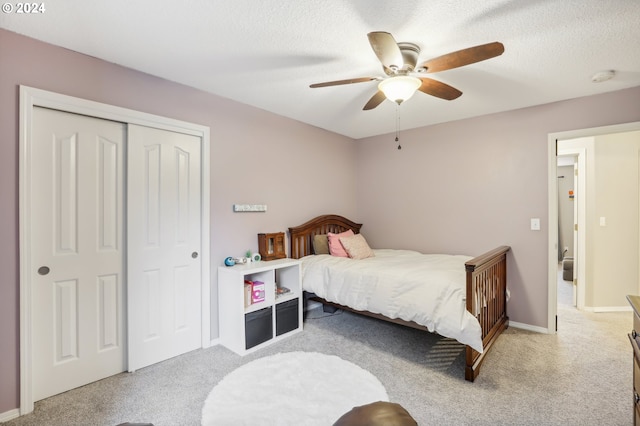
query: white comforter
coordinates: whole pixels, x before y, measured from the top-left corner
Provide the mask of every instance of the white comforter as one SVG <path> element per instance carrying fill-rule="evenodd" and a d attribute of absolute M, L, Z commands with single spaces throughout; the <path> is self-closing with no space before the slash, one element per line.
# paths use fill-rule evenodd
<path fill-rule="evenodd" d="M 479 352 L 483 350 L 480 324 L 466 309 L 466 279 L 464 263 L 472 257 L 459 255 L 426 255 L 415 251 L 405 250 L 377 249 L 374 257 L 358 260 L 327 255 L 304 256 L 302 266 L 303 289 L 332 302 L 348 306 L 354 309 L 373 312 L 392 318 L 397 318 L 418 323 L 443 336 L 455 339 Z"/>

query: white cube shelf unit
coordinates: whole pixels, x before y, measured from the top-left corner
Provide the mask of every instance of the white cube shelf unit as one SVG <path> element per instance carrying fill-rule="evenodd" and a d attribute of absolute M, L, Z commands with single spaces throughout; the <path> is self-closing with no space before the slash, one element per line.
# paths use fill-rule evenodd
<path fill-rule="evenodd" d="M 300 265 L 301 261 L 290 259 L 279 259 L 270 261 L 251 262 L 246 264 L 238 264 L 231 267 L 222 266 L 218 268 L 219 338 L 222 345 L 242 356 L 303 330 L 303 306 Z M 264 300 L 246 305 L 245 300 L 245 280 L 264 282 Z M 277 288 L 287 288 L 289 292 L 278 294 Z"/>

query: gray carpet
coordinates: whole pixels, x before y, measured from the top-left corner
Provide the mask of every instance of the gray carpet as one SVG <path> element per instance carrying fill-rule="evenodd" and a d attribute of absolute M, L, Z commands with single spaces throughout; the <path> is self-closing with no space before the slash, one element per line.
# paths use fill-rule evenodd
<path fill-rule="evenodd" d="M 367 318 L 339 312 L 327 317 L 319 309 L 310 312 L 303 332 L 248 356 L 241 357 L 220 346 L 196 351 L 132 373 L 124 373 L 36 403 L 34 412 L 5 424 L 12 426 L 35 425 L 114 425 L 124 422 L 150 422 L 156 425 L 200 425 L 201 409 L 209 392 L 225 375 L 244 363 L 263 356 L 290 351 L 315 351 L 339 356 L 370 371 L 383 383 L 391 400 L 404 406 L 421 425 L 632 425 L 632 350 L 626 335 L 632 328 L 631 312 L 598 314 L 579 312 L 568 306 L 559 305 L 559 331 L 557 335 L 546 335 L 510 328 L 499 338 L 485 362 L 479 376 L 473 384 L 464 380 L 464 352 L 462 346 L 451 340 Z"/>

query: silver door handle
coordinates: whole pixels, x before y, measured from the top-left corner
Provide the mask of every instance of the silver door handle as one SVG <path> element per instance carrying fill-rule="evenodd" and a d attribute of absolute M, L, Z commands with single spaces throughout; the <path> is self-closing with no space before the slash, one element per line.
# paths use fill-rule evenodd
<path fill-rule="evenodd" d="M 194 252 L 196 251 L 192 252 L 191 256 L 194 260 L 195 259 L 198 257 L 198 252 Z"/>
<path fill-rule="evenodd" d="M 50 271 L 50 268 L 46 266 L 42 266 L 39 268 L 38 269 L 37 273 L 43 276 L 47 275 Z"/>

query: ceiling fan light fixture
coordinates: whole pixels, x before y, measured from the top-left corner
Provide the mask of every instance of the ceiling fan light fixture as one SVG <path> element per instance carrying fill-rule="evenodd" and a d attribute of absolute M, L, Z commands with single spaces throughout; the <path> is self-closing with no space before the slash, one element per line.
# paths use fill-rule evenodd
<path fill-rule="evenodd" d="M 402 76 L 402 75 L 385 79 L 380 82 L 378 86 L 379 90 L 383 92 L 386 98 L 398 104 L 400 104 L 410 98 L 421 85 L 423 83 L 419 78 L 410 76 Z"/>

